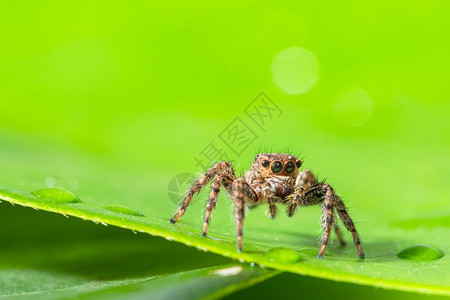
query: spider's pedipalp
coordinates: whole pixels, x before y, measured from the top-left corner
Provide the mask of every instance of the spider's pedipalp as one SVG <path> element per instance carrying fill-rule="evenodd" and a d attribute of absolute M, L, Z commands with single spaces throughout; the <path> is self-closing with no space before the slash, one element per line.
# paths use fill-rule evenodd
<path fill-rule="evenodd" d="M 310 170 L 307 169 L 300 172 L 296 179 L 294 191 L 293 196 L 289 197 L 288 195 L 288 203 L 287 213 L 288 217 L 292 217 L 298 205 L 299 206 L 305 206 L 309 204 L 305 203 L 301 203 L 303 194 L 306 190 L 318 184 L 318 180 L 316 178 Z M 314 205 L 313 203 L 309 205 Z"/>
<path fill-rule="evenodd" d="M 275 204 L 275 199 L 272 197 L 267 198 L 269 206 L 268 208 L 268 212 L 269 216 L 271 219 L 275 219 L 277 212 L 277 208 Z"/>

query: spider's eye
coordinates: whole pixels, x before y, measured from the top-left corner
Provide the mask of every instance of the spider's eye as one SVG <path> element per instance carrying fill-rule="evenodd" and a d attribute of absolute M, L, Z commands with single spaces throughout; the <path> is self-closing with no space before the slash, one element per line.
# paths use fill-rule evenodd
<path fill-rule="evenodd" d="M 302 163 L 302 161 L 298 160 L 296 161 L 296 165 L 299 169 L 301 167 Z"/>
<path fill-rule="evenodd" d="M 263 160 L 261 164 L 263 167 L 268 167 L 269 165 L 270 164 L 268 160 Z"/>
<path fill-rule="evenodd" d="M 295 168 L 295 164 L 291 161 L 290 161 L 286 163 L 285 168 L 286 173 L 290 173 L 294 172 Z"/>
<path fill-rule="evenodd" d="M 273 173 L 278 173 L 282 171 L 283 167 L 282 163 L 280 161 L 276 161 L 272 163 L 271 169 Z"/>

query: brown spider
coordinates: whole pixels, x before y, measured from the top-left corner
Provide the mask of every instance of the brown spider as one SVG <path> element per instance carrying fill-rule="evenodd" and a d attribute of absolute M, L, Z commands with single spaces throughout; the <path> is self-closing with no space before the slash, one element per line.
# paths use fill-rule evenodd
<path fill-rule="evenodd" d="M 221 162 L 214 165 L 202 176 L 195 181 L 189 189 L 179 209 L 170 222 L 175 223 L 183 215 L 193 196 L 197 193 L 212 179 L 211 191 L 207 202 L 203 230 L 203 236 L 207 236 L 207 231 L 212 211 L 215 208 L 222 184 L 230 199 L 234 202 L 237 233 L 237 245 L 238 251 L 242 251 L 243 222 L 245 209 L 245 205 L 250 208 L 266 202 L 269 206 L 269 214 L 272 219 L 276 217 L 277 209 L 275 203 L 280 203 L 287 206 L 287 215 L 291 217 L 298 206 L 308 206 L 322 204 L 322 225 L 324 229 L 318 258 L 322 258 L 328 242 L 332 226 L 333 225 L 341 245 L 346 245 L 335 218 L 335 211 L 346 227 L 351 233 L 360 258 L 365 258 L 355 226 L 342 200 L 336 194 L 330 185 L 323 182 L 318 182 L 310 170 L 303 170 L 298 174 L 302 161 L 293 155 L 276 153 L 257 154 L 249 171 L 245 173 L 243 177 L 237 178 L 230 163 L 226 162 Z"/>

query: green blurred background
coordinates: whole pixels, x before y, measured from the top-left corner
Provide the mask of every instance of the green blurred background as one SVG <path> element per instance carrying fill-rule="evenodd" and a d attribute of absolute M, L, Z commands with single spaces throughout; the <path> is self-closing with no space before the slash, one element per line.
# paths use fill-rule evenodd
<path fill-rule="evenodd" d="M 105 203 L 115 202 L 125 204 L 131 196 L 146 215 L 170 217 L 176 207 L 167 197 L 167 184 L 178 173 L 201 171 L 195 160 L 210 142 L 215 142 L 240 170 L 247 169 L 254 155 L 261 149 L 299 152 L 305 166 L 325 177 L 346 197 L 362 228 L 395 219 L 405 228 L 421 224 L 449 226 L 448 185 L 450 157 L 449 84 L 450 72 L 449 1 L 366 1 L 364 2 L 270 1 L 174 1 L 160 2 L 138 1 L 1 1 L 0 8 L 1 43 L 0 52 L 0 139 L 1 181 L 28 190 L 50 186 L 66 187 L 85 199 Z M 241 117 L 258 137 L 239 156 L 221 142 L 219 135 L 236 117 Z M 283 112 L 273 117 L 263 129 L 253 123 L 243 111 L 263 91 Z M 200 205 L 197 212 L 185 217 L 200 226 Z M 231 232 L 234 227 L 226 210 L 216 216 L 228 221 Z M 91 188 L 101 183 L 110 187 L 99 191 Z M 314 210 L 312 223 L 317 225 L 318 213 Z"/>
<path fill-rule="evenodd" d="M 212 2 L 174 2 L 24 1 L 3 1 L 1 11 L 2 43 L 0 59 L 0 84 L 3 179 L 24 188 L 41 188 L 45 181 L 27 180 L 21 166 L 35 165 L 49 174 L 50 185 L 62 186 L 83 193 L 94 183 L 76 177 L 81 173 L 95 181 L 112 181 L 109 198 L 125 199 L 130 194 L 121 195 L 121 185 L 135 185 L 146 192 L 135 196 L 147 204 L 149 198 L 166 196 L 167 183 L 178 173 L 201 171 L 194 159 L 213 141 L 241 169 L 246 169 L 259 149 L 300 152 L 305 167 L 311 168 L 337 186 L 342 194 L 356 201 L 356 209 L 376 206 L 397 218 L 421 217 L 448 206 L 450 123 L 447 118 L 449 110 L 450 44 L 448 37 L 450 4 L 446 1 L 409 2 L 405 1 L 324 3 L 308 2 Z M 237 117 L 241 117 L 259 137 L 238 156 L 220 141 L 219 135 Z M 263 130 L 247 119 L 244 110 L 260 92 L 265 92 L 284 113 L 269 120 Z M 103 162 L 119 174 L 113 178 L 100 178 L 91 170 L 93 162 Z M 159 199 L 157 214 L 172 214 L 174 207 Z M 70 156 L 74 151 L 83 160 Z M 121 174 L 135 174 L 125 179 Z"/>

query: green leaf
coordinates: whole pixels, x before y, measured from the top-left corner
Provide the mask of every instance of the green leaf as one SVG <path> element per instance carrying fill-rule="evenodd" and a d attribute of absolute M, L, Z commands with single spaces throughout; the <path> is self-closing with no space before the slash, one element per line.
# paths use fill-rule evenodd
<path fill-rule="evenodd" d="M 19 299 L 44 299 L 81 297 L 94 298 L 111 297 L 115 298 L 137 296 L 145 298 L 171 299 L 188 299 L 218 295 L 225 295 L 274 275 L 276 272 L 234 263 L 224 257 L 198 251 L 177 243 L 172 243 L 160 238 L 137 234 L 115 227 L 108 228 L 72 218 L 68 220 L 61 216 L 35 212 L 24 208 L 14 208 L 2 204 L 0 212 L 0 233 L 2 237 L 2 245 L 0 252 L 0 297 Z"/>
<path fill-rule="evenodd" d="M 134 174 L 130 172 L 125 175 L 124 169 L 117 170 L 93 160 L 82 158 L 67 150 L 52 154 L 53 164 L 44 163 L 38 158 L 43 154 L 35 153 L 31 155 L 25 150 L 20 150 L 31 157 L 36 156 L 35 163 L 15 168 L 13 163 L 4 162 L 3 166 L 10 178 L 28 178 L 19 190 L 0 186 L 0 199 L 12 203 L 81 218 L 99 223 L 113 225 L 177 241 L 204 251 L 216 253 L 231 258 L 279 270 L 340 281 L 433 294 L 450 294 L 450 280 L 446 274 L 449 264 L 449 242 L 446 238 L 449 224 L 445 222 L 425 227 L 411 228 L 409 218 L 403 222 L 392 213 L 393 218 L 378 218 L 377 222 L 357 222 L 366 219 L 370 221 L 375 211 L 364 211 L 350 208 L 350 214 L 355 218 L 367 259 L 360 260 L 348 235 L 346 248 L 334 243 L 330 244 L 322 261 L 316 258 L 318 248 L 317 239 L 320 235 L 317 222 L 321 209 L 312 207 L 300 210 L 294 218 L 288 218 L 281 214 L 276 220 L 270 220 L 264 216 L 264 206 L 247 212 L 244 235 L 244 253 L 236 252 L 234 223 L 230 212 L 231 202 L 222 195 L 210 226 L 209 237 L 201 237 L 202 222 L 201 217 L 203 194 L 195 199 L 181 220 L 176 225 L 168 222 L 177 207 L 167 199 L 160 182 L 166 182 L 164 173 Z M 430 244 L 445 255 L 441 258 L 430 261 L 405 260 L 396 255 L 401 249 L 418 244 Z M 55 187 L 43 191 L 44 181 L 49 178 L 47 174 L 55 174 L 53 180 L 69 191 L 72 178 L 77 178 L 77 192 L 71 197 L 65 196 Z M 429 211 L 428 216 L 432 219 L 440 213 Z M 36 196 L 35 189 L 45 194 L 44 198 Z M 64 170 L 59 167 L 65 162 Z"/>
<path fill-rule="evenodd" d="M 247 287 L 265 280 L 278 273 L 275 271 L 271 271 L 240 264 L 228 264 L 189 271 L 185 272 L 181 272 L 125 286 L 121 286 L 86 295 L 86 299 L 129 299 L 130 296 L 139 298 L 166 299 L 217 299 Z"/>
<path fill-rule="evenodd" d="M 372 286 L 361 285 L 317 279 L 317 278 L 302 276 L 291 273 L 283 273 L 265 281 L 254 285 L 246 289 L 240 290 L 225 299 L 288 299 L 292 298 L 313 299 L 359 299 L 362 295 L 365 300 L 393 299 L 398 300 L 445 300 L 449 298 L 445 296 L 406 292 L 376 288 Z"/>

